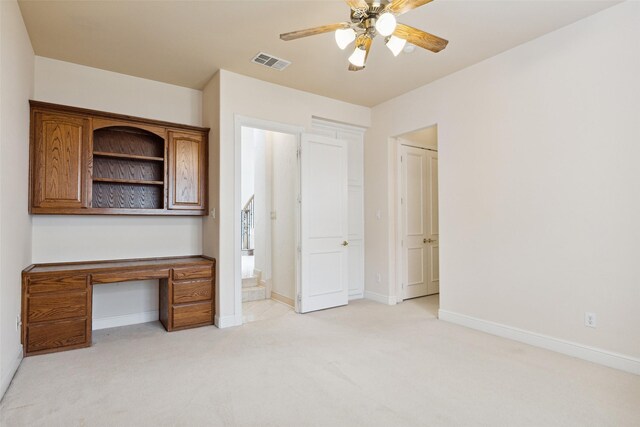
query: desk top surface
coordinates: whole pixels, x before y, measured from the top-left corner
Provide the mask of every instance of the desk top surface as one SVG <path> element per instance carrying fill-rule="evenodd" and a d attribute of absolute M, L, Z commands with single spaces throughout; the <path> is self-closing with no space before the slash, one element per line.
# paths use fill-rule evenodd
<path fill-rule="evenodd" d="M 32 265 L 23 270 L 23 273 L 34 274 L 40 273 L 63 272 L 98 272 L 114 270 L 127 270 L 145 268 L 158 268 L 167 267 L 167 268 L 184 265 L 206 265 L 216 262 L 213 258 L 202 256 L 183 256 L 181 257 L 152 258 L 94 261 L 61 263 L 39 264 Z"/>

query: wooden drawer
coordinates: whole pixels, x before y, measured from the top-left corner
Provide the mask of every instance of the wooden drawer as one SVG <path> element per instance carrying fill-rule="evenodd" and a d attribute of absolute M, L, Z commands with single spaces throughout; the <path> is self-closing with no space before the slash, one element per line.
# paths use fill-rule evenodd
<path fill-rule="evenodd" d="M 30 325 L 27 332 L 27 353 L 56 349 L 63 347 L 74 346 L 80 346 L 87 343 L 87 330 L 86 319 L 79 319 L 77 320 L 63 321 L 51 323 L 45 323 Z"/>
<path fill-rule="evenodd" d="M 204 278 L 210 278 L 212 275 L 212 265 L 204 265 L 202 266 L 182 267 L 174 268 L 173 273 L 173 280 L 182 280 Z"/>
<path fill-rule="evenodd" d="M 173 281 L 173 303 L 177 304 L 200 301 L 211 300 L 212 296 L 212 283 L 211 279 L 203 279 L 199 280 L 181 282 Z"/>
<path fill-rule="evenodd" d="M 29 296 L 27 304 L 27 318 L 28 322 L 32 322 L 49 321 L 87 316 L 87 292 L 75 292 L 73 293 L 58 293 Z"/>
<path fill-rule="evenodd" d="M 28 287 L 27 292 L 30 294 L 49 292 L 64 291 L 85 290 L 87 286 L 87 276 L 83 274 L 81 275 L 50 275 L 38 277 L 29 276 L 28 283 Z"/>
<path fill-rule="evenodd" d="M 101 284 L 123 282 L 133 280 L 144 280 L 168 278 L 169 276 L 169 269 L 152 269 L 148 270 L 138 270 L 119 272 L 96 273 L 92 275 L 92 284 Z"/>
<path fill-rule="evenodd" d="M 204 325 L 213 323 L 213 317 L 212 304 L 211 300 L 206 302 L 177 306 L 172 306 L 173 318 L 173 328 L 184 328 L 186 327 Z"/>

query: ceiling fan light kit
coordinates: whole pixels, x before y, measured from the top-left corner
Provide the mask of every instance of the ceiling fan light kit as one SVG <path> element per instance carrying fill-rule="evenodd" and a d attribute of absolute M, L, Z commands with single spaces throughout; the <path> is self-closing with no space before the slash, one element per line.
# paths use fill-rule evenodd
<path fill-rule="evenodd" d="M 383 36 L 390 36 L 395 30 L 397 22 L 395 16 L 388 12 L 387 12 L 380 15 L 376 21 L 375 26 L 377 33 Z"/>
<path fill-rule="evenodd" d="M 386 38 L 386 44 L 387 48 L 391 51 L 394 56 L 398 56 L 403 50 L 406 44 L 406 40 L 392 35 L 392 36 Z"/>
<path fill-rule="evenodd" d="M 384 37 L 386 45 L 395 57 L 407 47 L 413 45 L 418 46 L 436 53 L 444 49 L 449 41 L 409 26 L 398 23 L 395 17 L 432 1 L 433 0 L 345 0 L 351 9 L 350 22 L 344 22 L 281 34 L 280 38 L 285 41 L 293 40 L 309 36 L 335 31 L 335 40 L 339 48 L 343 50 L 355 40 L 357 45 L 354 51 L 349 57 L 349 71 L 358 71 L 364 69 L 373 38 L 378 34 Z"/>
<path fill-rule="evenodd" d="M 343 50 L 351 43 L 356 39 L 356 33 L 352 28 L 348 28 L 346 29 L 337 29 L 335 33 L 335 39 L 337 44 L 339 48 Z"/>

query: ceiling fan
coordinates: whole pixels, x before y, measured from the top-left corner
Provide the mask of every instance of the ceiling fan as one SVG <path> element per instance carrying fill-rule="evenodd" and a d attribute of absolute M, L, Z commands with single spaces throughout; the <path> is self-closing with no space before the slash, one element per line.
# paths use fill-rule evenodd
<path fill-rule="evenodd" d="M 335 31 L 335 39 L 340 49 L 345 49 L 351 42 L 355 41 L 355 49 L 349 58 L 349 71 L 357 71 L 364 69 L 373 38 L 378 34 L 385 37 L 386 45 L 396 57 L 401 52 L 407 42 L 434 52 L 439 52 L 447 46 L 448 41 L 439 37 L 401 23 L 397 23 L 395 17 L 428 3 L 433 0 L 345 0 L 351 9 L 350 22 L 344 22 L 281 34 L 280 38 L 285 41 L 293 40 L 309 36 Z"/>

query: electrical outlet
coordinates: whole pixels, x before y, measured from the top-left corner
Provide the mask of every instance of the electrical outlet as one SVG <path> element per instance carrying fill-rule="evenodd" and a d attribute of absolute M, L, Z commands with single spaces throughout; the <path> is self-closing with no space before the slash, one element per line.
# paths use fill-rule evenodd
<path fill-rule="evenodd" d="M 585 312 L 585 319 L 584 317 L 585 326 L 593 328 L 596 328 L 597 324 L 596 323 L 596 314 L 591 312 Z"/>

